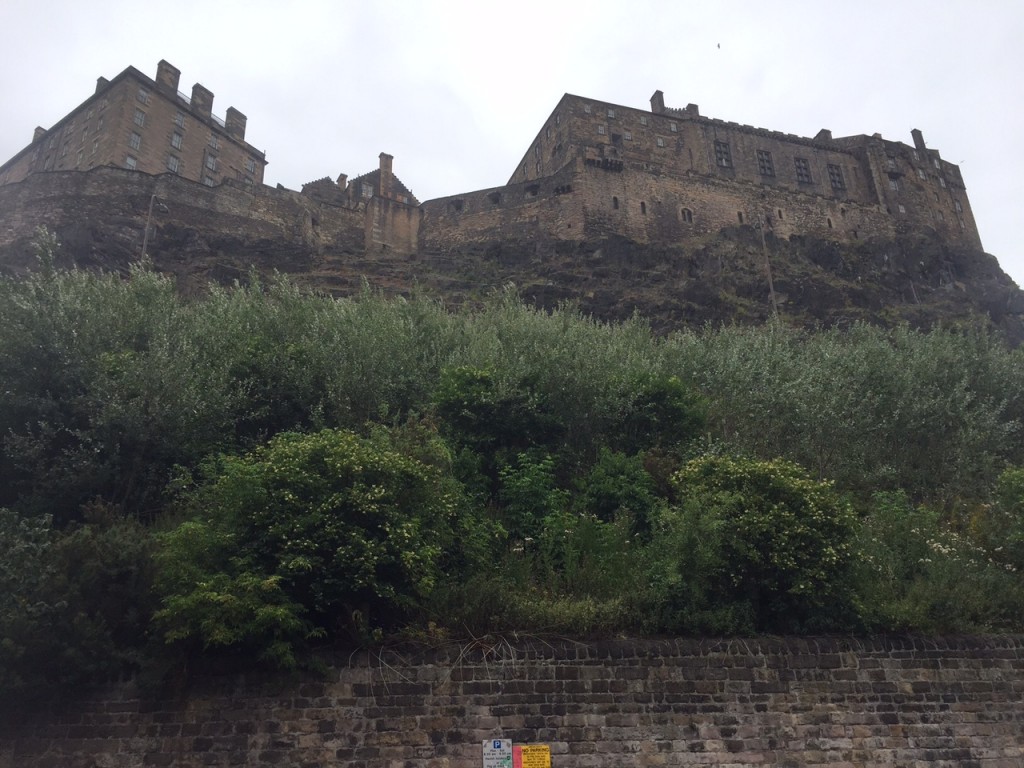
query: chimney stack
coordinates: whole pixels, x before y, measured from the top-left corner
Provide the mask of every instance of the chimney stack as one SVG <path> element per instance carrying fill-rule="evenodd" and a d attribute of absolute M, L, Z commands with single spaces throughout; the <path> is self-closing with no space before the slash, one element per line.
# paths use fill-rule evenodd
<path fill-rule="evenodd" d="M 926 148 L 922 132 L 917 129 L 912 129 L 911 133 L 914 143 L 916 149 L 923 152 Z"/>
<path fill-rule="evenodd" d="M 662 90 L 656 90 L 650 99 L 651 109 L 652 113 L 660 114 L 665 112 L 664 96 Z"/>
<path fill-rule="evenodd" d="M 233 107 L 229 107 L 226 113 L 225 124 L 226 129 L 229 135 L 237 139 L 244 140 L 247 121 L 247 117 L 242 113 Z"/>
<path fill-rule="evenodd" d="M 383 152 L 379 154 L 380 162 L 380 186 L 379 193 L 381 197 L 389 198 L 392 196 L 393 160 L 393 156 Z"/>
<path fill-rule="evenodd" d="M 39 140 L 45 136 L 47 132 L 46 129 L 38 125 L 34 130 L 33 143 Z"/>
<path fill-rule="evenodd" d="M 165 60 L 161 60 L 158 64 L 156 82 L 158 86 L 167 90 L 176 95 L 179 87 L 180 71 Z"/>
<path fill-rule="evenodd" d="M 102 77 L 97 78 L 97 83 L 95 93 L 99 93 L 109 84 L 109 80 L 107 78 L 100 76 Z"/>
<path fill-rule="evenodd" d="M 191 110 L 198 114 L 208 118 L 212 116 L 212 110 L 214 94 L 199 83 L 193 85 L 191 100 Z"/>

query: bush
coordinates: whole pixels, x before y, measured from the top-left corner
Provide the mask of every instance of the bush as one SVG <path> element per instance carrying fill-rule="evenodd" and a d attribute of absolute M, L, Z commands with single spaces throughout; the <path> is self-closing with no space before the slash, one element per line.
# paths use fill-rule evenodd
<path fill-rule="evenodd" d="M 395 450 L 388 433 L 381 429 L 368 439 L 347 431 L 326 430 L 310 435 L 284 433 L 244 458 L 224 457 L 187 501 L 196 516 L 164 537 L 158 583 L 164 603 L 156 618 L 168 641 L 187 641 L 209 647 L 247 647 L 284 666 L 295 663 L 294 650 L 312 635 L 371 637 L 394 627 L 413 614 L 438 583 L 445 556 L 457 547 L 455 532 L 466 536 L 459 487 L 437 468 Z"/>
<path fill-rule="evenodd" d="M 868 516 L 864 519 L 858 544 L 858 579 L 864 616 L 869 626 L 876 629 L 943 633 L 996 631 L 1020 626 L 1020 617 L 1024 611 L 1024 581 L 1014 567 L 997 560 L 965 536 L 950 529 L 936 510 L 927 506 L 913 504 L 904 493 L 875 495 Z"/>
<path fill-rule="evenodd" d="M 664 531 L 671 538 L 681 538 L 685 553 L 697 561 L 693 564 L 680 560 L 676 566 L 681 574 L 695 567 L 697 583 L 703 584 L 708 606 L 730 606 L 730 611 L 749 615 L 753 631 L 788 632 L 819 631 L 850 626 L 854 621 L 852 584 L 849 571 L 855 518 L 851 508 L 837 496 L 830 484 L 811 480 L 802 468 L 783 460 L 763 461 L 727 456 L 707 456 L 690 461 L 674 477 L 683 510 L 666 519 L 667 524 L 687 527 L 685 531 Z"/>

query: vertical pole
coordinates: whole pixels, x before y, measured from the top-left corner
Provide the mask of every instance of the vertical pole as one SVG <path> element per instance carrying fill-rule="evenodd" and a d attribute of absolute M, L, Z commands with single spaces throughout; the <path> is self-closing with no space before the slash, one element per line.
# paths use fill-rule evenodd
<path fill-rule="evenodd" d="M 142 246 L 141 257 L 145 258 L 147 250 L 150 226 L 154 203 L 157 196 L 156 193 L 152 194 L 149 202 L 147 215 L 145 225 L 144 238 Z"/>
<path fill-rule="evenodd" d="M 774 316 L 777 319 L 779 315 L 778 306 L 776 295 L 774 290 L 772 273 L 766 245 L 766 241 L 764 231 L 764 221 L 762 212 L 758 210 L 758 226 L 760 233 L 762 251 L 765 263 L 769 290 Z"/>

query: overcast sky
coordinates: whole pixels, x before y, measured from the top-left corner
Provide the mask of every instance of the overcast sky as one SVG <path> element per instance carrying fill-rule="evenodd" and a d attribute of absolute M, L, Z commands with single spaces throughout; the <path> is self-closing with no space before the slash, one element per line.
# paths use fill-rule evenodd
<path fill-rule="evenodd" d="M 811 137 L 826 127 L 836 136 L 875 133 L 910 144 L 910 129 L 922 129 L 927 145 L 961 167 L 984 246 L 1019 284 L 1024 286 L 1024 250 L 1019 232 L 1024 185 L 1024 6 L 1021 0 L 716 1 L 624 0 L 601 2 L 449 0 L 344 2 L 325 0 L 177 0 L 167 3 L 113 0 L 0 0 L 0 163 L 29 143 L 35 125 L 50 127 L 93 92 L 97 76 L 111 78 L 131 64 L 153 78 L 160 58 L 181 69 L 181 91 L 198 81 L 215 93 L 214 112 L 222 117 L 230 105 L 248 115 L 247 140 L 268 154 L 267 182 L 297 189 L 305 182 L 343 172 L 353 176 L 375 169 L 381 150 L 394 155 L 394 173 L 422 200 L 504 184 L 563 93 L 568 92 L 631 107 L 648 108 L 651 93 L 660 88 L 669 107 L 697 103 L 703 115 Z"/>

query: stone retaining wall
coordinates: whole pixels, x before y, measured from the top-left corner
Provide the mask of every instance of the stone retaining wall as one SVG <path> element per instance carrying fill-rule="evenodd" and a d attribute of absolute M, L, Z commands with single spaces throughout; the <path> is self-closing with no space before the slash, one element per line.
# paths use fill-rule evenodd
<path fill-rule="evenodd" d="M 550 744 L 553 768 L 595 768 L 607 766 L 975 766 L 979 768 L 1020 768 L 1024 763 L 1024 637 L 934 639 L 887 637 L 864 640 L 827 638 L 799 639 L 560 642 L 495 640 L 439 650 L 363 654 L 339 660 L 326 675 L 287 680 L 239 676 L 205 677 L 177 697 L 146 698 L 127 684 L 33 723 L 9 726 L 0 743 L 0 768 L 126 768 L 130 766 L 350 766 L 358 768 L 480 767 L 482 740 L 501 737 L 523 744 Z"/>

